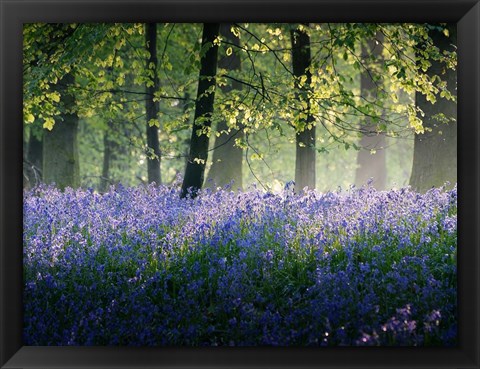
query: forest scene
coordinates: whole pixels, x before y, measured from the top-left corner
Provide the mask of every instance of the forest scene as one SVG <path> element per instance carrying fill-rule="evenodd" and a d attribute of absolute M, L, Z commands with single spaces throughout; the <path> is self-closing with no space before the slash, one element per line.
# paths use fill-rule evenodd
<path fill-rule="evenodd" d="M 23 27 L 23 173 L 24 345 L 232 346 L 457 346 L 457 127 L 456 26 L 449 24 L 315 23 L 92 23 L 86 24 L 29 23 Z"/>

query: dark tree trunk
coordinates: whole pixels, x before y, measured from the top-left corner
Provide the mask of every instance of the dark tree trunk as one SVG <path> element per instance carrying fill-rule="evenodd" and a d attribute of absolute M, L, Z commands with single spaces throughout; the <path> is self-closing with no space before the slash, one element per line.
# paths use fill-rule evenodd
<path fill-rule="evenodd" d="M 412 188 L 420 192 L 424 192 L 433 187 L 443 186 L 447 181 L 453 186 L 457 181 L 457 122 L 441 123 L 433 117 L 437 114 L 442 113 L 448 118 L 456 118 L 456 103 L 437 96 L 436 104 L 430 104 L 422 94 L 416 93 L 416 105 L 424 112 L 423 125 L 426 129 L 424 134 L 415 134 L 413 163 L 410 184 Z M 444 65 L 435 60 L 431 60 L 431 66 L 426 73 L 430 76 L 439 75 L 446 81 L 449 92 L 456 96 L 456 72 L 450 69 L 446 69 Z M 429 34 L 433 41 L 434 45 L 438 47 L 441 53 L 446 50 L 452 51 L 456 42 L 456 26 L 449 26 L 449 37 L 437 30 L 431 30 Z M 430 133 L 427 129 L 431 129 Z"/>
<path fill-rule="evenodd" d="M 217 130 L 221 135 L 215 138 L 214 149 L 212 157 L 212 164 L 208 176 L 208 181 L 211 181 L 214 185 L 221 186 L 226 185 L 233 181 L 233 188 L 242 188 L 243 184 L 242 179 L 242 168 L 243 150 L 235 145 L 235 139 L 241 139 L 243 136 L 243 130 L 231 129 L 230 133 L 220 133 L 227 131 L 229 128 L 226 121 L 222 121 L 218 123 Z M 231 55 L 224 55 L 219 58 L 218 66 L 229 71 L 241 70 L 241 61 L 238 49 L 233 46 Z M 224 37 L 227 41 L 239 47 L 240 43 L 239 37 L 234 35 L 231 31 L 232 24 L 222 24 L 220 27 L 220 35 Z M 223 92 L 227 93 L 233 90 L 242 90 L 242 84 L 236 81 L 232 81 L 232 84 L 220 87 Z"/>
<path fill-rule="evenodd" d="M 360 150 L 357 156 L 357 165 L 355 183 L 358 187 L 364 185 L 371 180 L 371 185 L 378 190 L 383 190 L 386 186 L 386 153 L 385 148 L 386 142 L 385 133 L 376 134 L 376 126 L 372 121 L 372 119 L 366 116 L 365 121 L 360 127 L 360 130 L 363 134 L 359 142 Z M 379 88 L 373 79 L 374 71 L 369 72 L 364 70 L 361 74 L 361 96 L 368 100 L 376 100 Z M 383 45 L 382 47 L 383 35 L 379 31 L 375 37 L 380 41 L 377 45 L 374 39 L 369 41 L 367 46 L 362 46 L 362 54 L 363 59 L 367 58 L 372 54 L 379 63 L 383 63 L 382 55 Z"/>
<path fill-rule="evenodd" d="M 147 61 L 147 70 L 150 70 L 153 74 L 153 85 L 147 85 L 146 90 L 147 94 L 146 107 L 146 117 L 147 123 L 146 127 L 148 152 L 147 153 L 147 160 L 148 182 L 151 183 L 161 184 L 161 174 L 160 170 L 161 154 L 159 146 L 158 127 L 150 124 L 151 120 L 158 122 L 159 102 L 154 100 L 154 93 L 159 90 L 159 79 L 157 73 L 157 68 L 158 64 L 156 43 L 157 43 L 157 23 L 148 23 L 146 26 L 146 40 L 147 48 L 150 54 L 149 58 Z"/>
<path fill-rule="evenodd" d="M 204 181 L 205 167 L 208 156 L 209 135 L 202 130 L 211 128 L 211 118 L 213 111 L 215 88 L 216 83 L 215 79 L 217 67 L 218 46 L 214 44 L 214 40 L 219 36 L 219 23 L 205 23 L 203 27 L 202 44 L 202 51 L 208 43 L 210 45 L 208 49 L 201 59 L 201 63 L 193 126 L 190 144 L 189 156 L 182 186 L 181 197 L 187 197 L 190 188 L 192 197 L 196 196 Z"/>
<path fill-rule="evenodd" d="M 27 155 L 28 175 L 28 181 L 30 187 L 37 185 L 42 181 L 42 173 L 43 151 L 43 128 L 40 132 L 40 134 L 35 134 L 35 128 L 31 125 L 30 130 Z"/>
<path fill-rule="evenodd" d="M 68 187 L 76 188 L 80 186 L 79 171 L 78 142 L 77 143 L 78 125 L 78 115 L 70 111 L 75 108 L 75 100 L 74 96 L 67 92 L 68 87 L 74 83 L 74 78 L 72 74 L 67 74 L 62 79 L 55 88 L 61 95 L 61 102 L 65 111 L 56 121 L 54 126 L 51 131 L 44 130 L 43 153 L 43 177 L 45 184 L 56 183 L 57 187 L 61 189 Z"/>
<path fill-rule="evenodd" d="M 316 184 L 316 175 L 315 126 L 314 117 L 311 113 L 310 108 L 311 104 L 308 93 L 311 88 L 311 73 L 310 69 L 311 63 L 310 39 L 308 34 L 304 31 L 297 29 L 291 31 L 292 59 L 293 74 L 297 77 L 306 76 L 306 80 L 302 87 L 296 79 L 295 86 L 297 90 L 297 98 L 307 102 L 306 117 L 299 122 L 296 128 L 296 151 L 295 174 L 295 187 L 297 192 L 301 192 L 306 186 L 309 189 L 314 189 Z"/>

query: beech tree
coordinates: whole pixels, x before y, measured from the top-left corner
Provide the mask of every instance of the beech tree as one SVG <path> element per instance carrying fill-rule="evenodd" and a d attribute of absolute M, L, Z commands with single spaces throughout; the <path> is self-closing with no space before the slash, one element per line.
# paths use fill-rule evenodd
<path fill-rule="evenodd" d="M 310 38 L 306 31 L 298 27 L 291 30 L 292 58 L 292 66 L 295 79 L 296 98 L 300 100 L 303 108 L 299 115 L 299 119 L 295 122 L 296 136 L 295 186 L 297 191 L 301 191 L 306 187 L 309 189 L 314 189 L 316 185 L 316 166 L 315 135 L 316 131 L 315 122 L 315 118 L 311 111 L 311 82 L 312 84 Z"/>
<path fill-rule="evenodd" d="M 456 51 L 456 28 L 453 24 L 447 28 L 437 27 L 430 27 L 429 34 L 433 45 L 423 45 L 420 49 L 428 49 L 433 46 L 428 55 L 430 64 L 427 70 L 427 75 L 433 80 L 441 77 L 442 83 L 434 98 L 416 92 L 416 102 L 419 118 L 423 123 L 423 130 L 415 135 L 413 163 L 410 184 L 415 190 L 423 192 L 433 187 L 443 186 L 448 180 L 452 186 L 457 182 L 457 135 L 456 112 L 456 74 L 454 66 L 445 63 L 442 56 Z"/>
<path fill-rule="evenodd" d="M 190 143 L 189 155 L 181 190 L 181 197 L 184 198 L 190 193 L 192 197 L 196 197 L 198 190 L 202 187 L 204 180 L 206 162 L 208 158 L 208 149 L 215 94 L 218 50 L 218 40 L 220 25 L 219 23 L 204 23 L 203 28 L 201 53 L 200 70 L 198 84 L 197 97 L 195 105 L 195 112 Z"/>
<path fill-rule="evenodd" d="M 215 185 L 219 186 L 223 186 L 233 182 L 233 188 L 242 188 L 243 182 L 243 172 L 242 168 L 243 154 L 243 149 L 234 143 L 238 140 L 242 140 L 244 136 L 242 127 L 237 128 L 229 127 L 228 123 L 226 119 L 221 119 L 217 124 L 216 130 L 217 134 L 214 141 L 214 148 L 212 158 L 212 162 L 207 179 Z M 240 43 L 239 37 L 232 32 L 232 24 L 221 24 L 220 29 L 220 35 L 223 39 L 222 43 L 225 44 L 224 54 L 219 57 L 218 64 L 218 68 L 223 69 L 228 76 L 229 72 L 241 70 Z M 230 80 L 225 84 L 221 85 L 220 89 L 227 98 L 229 94 L 232 90 L 240 91 L 243 87 L 242 83 L 236 80 Z"/>
<path fill-rule="evenodd" d="M 77 134 L 78 130 L 78 117 L 75 111 L 75 96 L 68 90 L 74 83 L 74 77 L 70 67 L 61 73 L 55 74 L 55 68 L 49 67 L 50 77 L 43 79 L 45 73 L 35 74 L 32 70 L 37 72 L 36 66 L 52 63 L 59 58 L 59 50 L 74 33 L 74 28 L 64 24 L 47 24 L 34 27 L 27 27 L 24 36 L 24 76 L 34 76 L 31 80 L 27 78 L 26 84 L 33 79 L 35 85 L 30 89 L 24 90 L 24 120 L 31 124 L 38 121 L 32 111 L 34 107 L 40 110 L 39 116 L 44 120 L 43 127 L 49 130 L 39 135 L 31 134 L 30 141 L 31 159 L 37 163 L 42 163 L 41 167 L 42 179 L 45 183 L 55 183 L 60 188 L 80 186 Z M 31 99 L 27 98 L 35 93 L 39 94 Z M 58 122 L 59 127 L 53 131 L 54 125 Z M 36 141 L 43 136 L 42 143 Z M 40 34 L 43 39 L 37 39 Z M 46 43 L 45 47 L 42 42 Z"/>
<path fill-rule="evenodd" d="M 158 119 L 159 109 L 159 101 L 155 99 L 155 92 L 159 90 L 159 80 L 157 72 L 158 65 L 157 50 L 157 23 L 150 23 L 146 25 L 146 31 L 145 35 L 147 48 L 149 53 L 146 70 L 149 72 L 151 79 L 146 81 L 146 90 L 147 94 L 146 105 L 147 135 L 147 150 L 149 151 L 147 156 L 148 182 L 154 182 L 161 185 L 161 172 L 160 170 L 161 156 L 159 145 L 158 129 L 159 125 Z"/>
<path fill-rule="evenodd" d="M 75 102 L 75 96 L 67 90 L 74 82 L 74 77 L 72 73 L 67 73 L 54 88 L 59 93 L 62 112 L 55 117 L 55 123 L 51 130 L 45 132 L 43 138 L 43 179 L 46 184 L 55 183 L 58 188 L 63 189 L 67 187 L 77 188 L 80 184 L 79 171 L 78 142 L 78 116 L 74 110 Z"/>
<path fill-rule="evenodd" d="M 355 180 L 356 186 L 362 186 L 372 180 L 371 185 L 380 190 L 385 189 L 386 185 L 386 138 L 384 132 L 377 132 L 376 125 L 369 116 L 366 115 L 360 126 L 360 132 L 362 135 L 359 144 L 359 149 L 357 157 L 357 166 Z M 370 68 L 361 72 L 360 81 L 361 97 L 366 100 L 377 101 L 379 92 L 382 88 L 380 79 L 378 75 L 378 69 Z M 362 47 L 362 60 L 369 58 L 373 59 L 371 64 L 383 64 L 383 59 L 382 55 L 384 38 L 382 33 L 377 32 L 375 38 L 367 41 Z"/>

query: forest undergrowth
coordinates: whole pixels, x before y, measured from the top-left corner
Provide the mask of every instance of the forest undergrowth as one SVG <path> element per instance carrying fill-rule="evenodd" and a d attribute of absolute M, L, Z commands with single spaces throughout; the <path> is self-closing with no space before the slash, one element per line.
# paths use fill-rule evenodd
<path fill-rule="evenodd" d="M 88 189 L 60 191 L 51 185 L 24 191 L 24 339 L 26 345 L 129 345 L 248 346 L 269 345 L 292 346 L 384 345 L 442 346 L 457 344 L 457 189 L 436 188 L 422 195 L 408 188 L 380 191 L 366 187 L 323 193 L 312 191 L 299 196 L 288 190 L 278 193 L 268 193 L 253 188 L 244 192 L 203 190 L 196 199 L 180 199 L 178 186 L 149 186 L 128 187 L 117 186 L 102 194 Z"/>

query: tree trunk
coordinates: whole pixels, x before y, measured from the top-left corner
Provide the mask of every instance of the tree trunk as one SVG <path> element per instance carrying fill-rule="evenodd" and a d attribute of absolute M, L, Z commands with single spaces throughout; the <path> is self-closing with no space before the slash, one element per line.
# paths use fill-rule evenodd
<path fill-rule="evenodd" d="M 39 184 L 42 180 L 42 173 L 43 151 L 43 128 L 40 134 L 35 134 L 35 128 L 31 125 L 28 146 L 27 156 L 28 174 L 28 178 L 29 186 L 32 187 Z"/>
<path fill-rule="evenodd" d="M 448 181 L 452 187 L 457 181 L 457 124 L 452 122 L 444 124 L 433 117 L 437 114 L 442 113 L 448 118 L 456 118 L 456 103 L 437 96 L 436 104 L 432 104 L 420 93 L 416 93 L 416 105 L 424 112 L 423 123 L 425 134 L 415 134 L 413 163 L 410 184 L 412 188 L 420 192 L 424 192 L 431 188 L 444 185 Z M 450 69 L 446 69 L 444 65 L 435 60 L 431 60 L 431 66 L 427 72 L 428 76 L 438 75 L 447 82 L 448 91 L 456 97 L 456 72 Z M 441 54 L 444 50 L 452 51 L 456 42 L 456 26 L 448 26 L 449 37 L 437 30 L 431 30 L 429 34 L 433 41 L 434 45 L 438 47 Z M 427 129 L 431 129 L 430 133 Z"/>
<path fill-rule="evenodd" d="M 103 161 L 102 170 L 102 174 L 100 180 L 100 192 L 106 192 L 108 188 L 109 184 L 111 184 L 110 177 L 110 171 L 112 155 L 112 142 L 110 138 L 110 131 L 112 127 L 112 123 L 110 120 L 104 133 L 103 141 L 104 145 Z"/>
<path fill-rule="evenodd" d="M 363 134 L 359 142 L 360 150 L 357 156 L 357 165 L 355 183 L 358 187 L 364 185 L 371 180 L 371 185 L 378 190 L 382 190 L 386 188 L 386 153 L 385 148 L 386 142 L 385 133 L 376 134 L 376 126 L 372 121 L 372 119 L 366 116 L 365 121 L 360 127 L 360 130 Z M 364 70 L 361 74 L 361 96 L 368 100 L 376 100 L 379 88 L 373 79 L 374 71 L 369 72 Z M 362 60 L 373 54 L 378 63 L 383 63 L 382 55 L 383 45 L 382 47 L 383 35 L 379 31 L 375 37 L 380 41 L 378 45 L 374 40 L 369 41 L 367 46 L 362 46 Z"/>
<path fill-rule="evenodd" d="M 154 93 L 159 90 L 159 79 L 157 73 L 158 62 L 157 57 L 157 50 L 156 46 L 157 40 L 157 23 L 148 23 L 146 26 L 146 40 L 147 48 L 150 54 L 149 58 L 147 61 L 147 69 L 153 73 L 153 77 L 152 79 L 153 85 L 147 83 L 146 90 L 147 94 L 146 107 L 146 119 L 147 123 L 146 127 L 148 152 L 147 153 L 147 160 L 148 182 L 151 183 L 161 184 L 161 175 L 160 168 L 161 154 L 159 146 L 158 130 L 158 126 L 150 123 L 153 119 L 158 125 L 159 102 L 154 100 Z"/>
<path fill-rule="evenodd" d="M 214 98 L 215 92 L 215 79 L 217 67 L 218 46 L 214 44 L 214 40 L 219 36 L 219 23 L 205 23 L 203 27 L 202 44 L 202 50 L 208 47 L 207 51 L 201 58 L 201 65 L 200 69 L 194 119 L 190 144 L 189 156 L 182 186 L 181 197 L 183 198 L 187 196 L 190 189 L 192 197 L 195 197 L 202 186 L 204 179 L 205 167 L 208 156 L 209 134 L 205 130 L 209 130 L 211 126 L 211 117 L 213 113 Z"/>
<path fill-rule="evenodd" d="M 218 123 L 217 130 L 221 135 L 215 138 L 214 149 L 212 157 L 212 164 L 208 176 L 208 181 L 210 181 L 215 185 L 220 186 L 224 186 L 233 181 L 233 187 L 241 189 L 243 185 L 242 178 L 242 168 L 243 150 L 235 145 L 235 139 L 241 139 L 243 136 L 243 129 L 237 130 L 233 129 L 228 133 L 220 133 L 226 131 L 230 128 L 225 120 Z M 228 71 L 235 71 L 241 69 L 241 61 L 238 49 L 233 46 L 231 55 L 224 55 L 219 58 L 218 65 L 219 67 Z M 220 35 L 235 46 L 240 46 L 240 42 L 239 37 L 234 35 L 231 31 L 232 24 L 222 24 L 220 27 Z M 222 91 L 226 94 L 232 90 L 242 90 L 242 84 L 236 81 L 232 81 L 232 84 L 220 87 Z"/>
<path fill-rule="evenodd" d="M 61 102 L 65 110 L 61 116 L 57 118 L 54 126 L 51 131 L 44 131 L 43 152 L 43 178 L 45 183 L 49 184 L 54 183 L 61 189 L 68 187 L 76 188 L 80 186 L 79 171 L 78 142 L 77 143 L 78 125 L 78 115 L 70 111 L 75 108 L 75 100 L 74 96 L 67 92 L 68 87 L 74 83 L 74 78 L 72 74 L 66 74 L 55 88 L 61 94 Z"/>
<path fill-rule="evenodd" d="M 314 117 L 311 113 L 310 109 L 311 103 L 308 94 L 311 88 L 311 80 L 312 75 L 310 70 L 311 64 L 311 60 L 310 39 L 308 34 L 302 30 L 296 29 L 291 31 L 292 59 L 293 74 L 296 77 L 306 76 L 306 81 L 301 87 L 297 78 L 295 82 L 295 87 L 297 90 L 297 99 L 307 102 L 307 108 L 304 112 L 306 117 L 300 120 L 296 128 L 296 151 L 295 174 L 295 187 L 297 192 L 301 192 L 306 186 L 309 189 L 314 189 L 316 185 L 316 175 L 315 126 Z"/>

